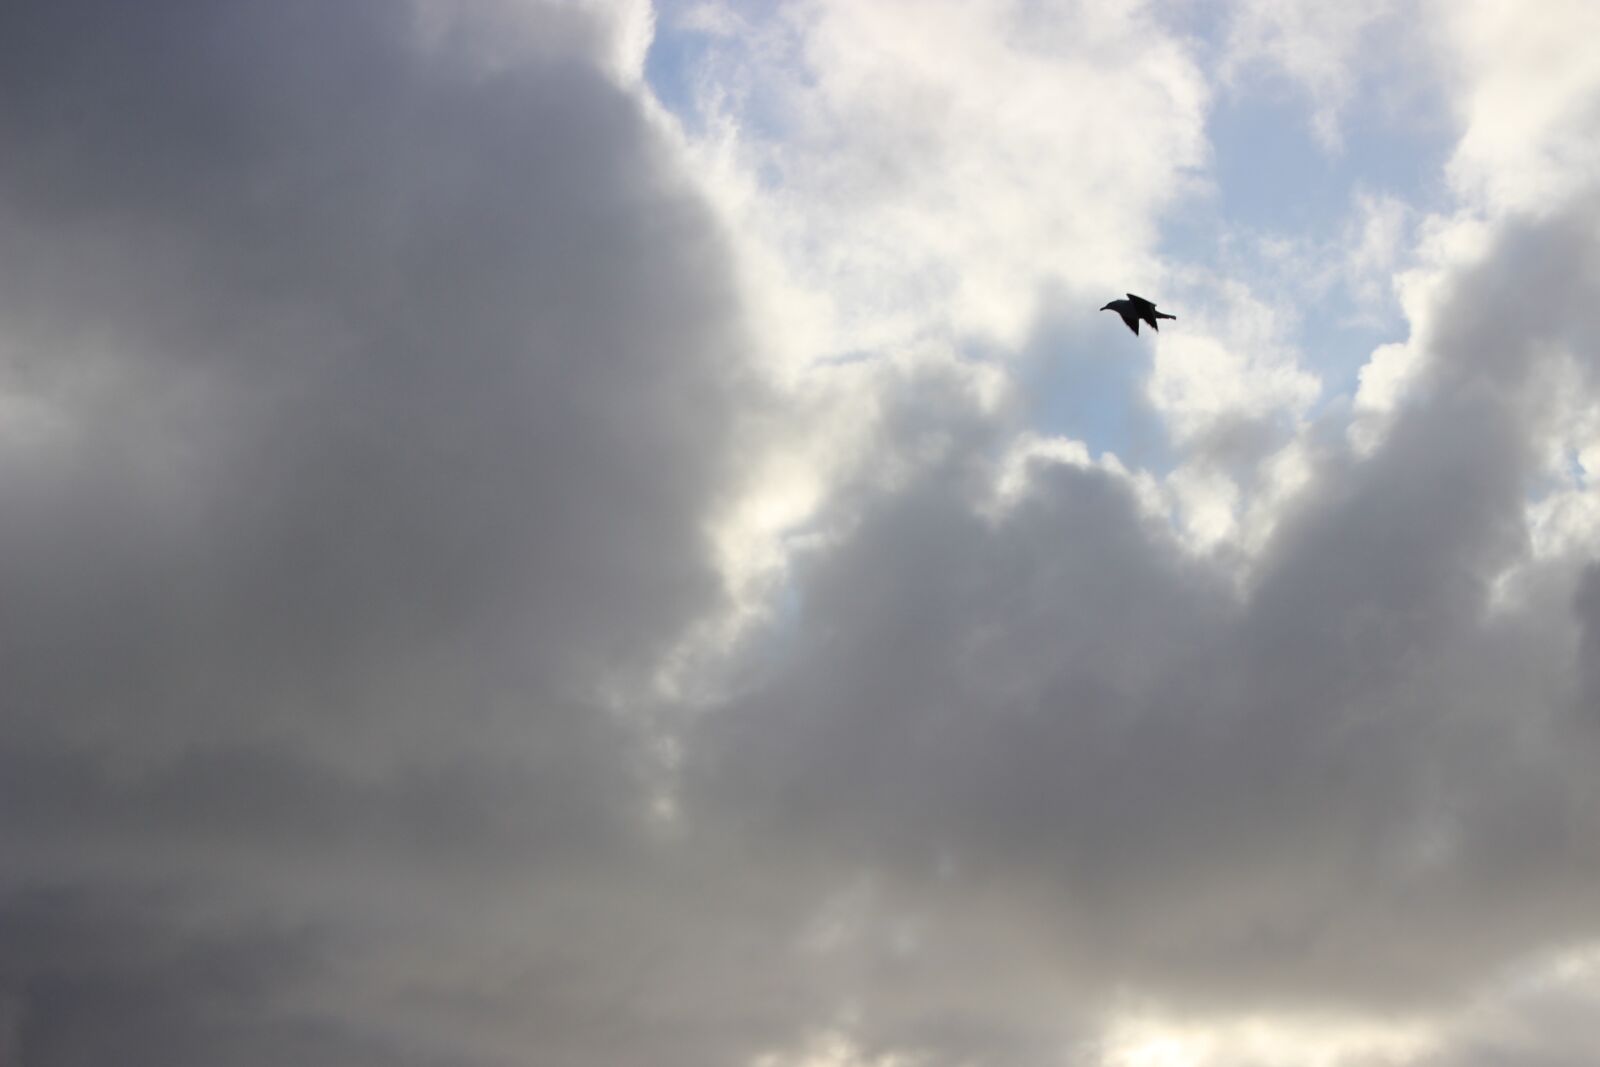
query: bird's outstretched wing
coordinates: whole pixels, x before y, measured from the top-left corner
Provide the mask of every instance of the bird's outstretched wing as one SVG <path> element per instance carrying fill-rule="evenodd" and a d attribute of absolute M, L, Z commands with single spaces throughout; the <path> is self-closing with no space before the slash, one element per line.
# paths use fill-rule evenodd
<path fill-rule="evenodd" d="M 1154 302 L 1148 300 L 1135 294 L 1127 293 L 1128 300 L 1139 306 L 1141 313 L 1146 309 L 1153 310 L 1155 306 Z"/>
<path fill-rule="evenodd" d="M 1140 332 L 1139 328 L 1140 318 L 1138 314 L 1132 309 L 1125 309 L 1120 312 L 1121 317 L 1130 330 L 1137 336 Z"/>

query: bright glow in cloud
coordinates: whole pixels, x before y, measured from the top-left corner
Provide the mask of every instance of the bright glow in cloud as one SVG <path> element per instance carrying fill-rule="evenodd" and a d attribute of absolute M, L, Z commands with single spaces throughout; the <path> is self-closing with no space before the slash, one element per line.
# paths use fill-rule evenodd
<path fill-rule="evenodd" d="M 1289 1063 L 1311 1067 L 1402 1067 L 1423 1062 L 1438 1046 L 1432 1035 L 1418 1026 L 1374 1024 L 1361 1019 L 1247 1019 L 1187 1024 L 1135 1016 L 1113 1022 L 1101 1059 L 1101 1067 L 1269 1067 Z"/>

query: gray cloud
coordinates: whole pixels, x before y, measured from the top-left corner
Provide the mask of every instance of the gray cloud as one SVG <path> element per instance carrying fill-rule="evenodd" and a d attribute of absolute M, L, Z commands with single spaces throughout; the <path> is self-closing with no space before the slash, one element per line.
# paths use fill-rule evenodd
<path fill-rule="evenodd" d="M 0 674 L 0 1054 L 32 1067 L 98 1062 L 129 1048 L 160 1063 L 719 1064 L 841 1030 L 867 1053 L 913 1049 L 934 1064 L 1092 1062 L 1097 1019 L 1128 988 L 1200 1011 L 1334 1005 L 1428 1010 L 1525 954 L 1595 934 L 1600 606 L 1592 561 L 1531 561 L 1521 516 L 1544 412 L 1541 367 L 1600 332 L 1593 200 L 1515 225 L 1442 299 L 1428 368 L 1387 438 L 1363 458 L 1317 427 L 1312 480 L 1239 591 L 1213 562 L 1191 556 L 1120 475 L 1035 460 L 1026 492 L 998 518 L 982 513 L 1019 412 L 982 410 L 952 374 L 882 374 L 875 456 L 910 473 L 835 485 L 771 625 L 735 653 L 736 696 L 672 720 L 684 751 L 678 824 L 652 824 L 650 731 L 601 707 L 598 692 L 638 680 L 722 596 L 706 524 L 742 476 L 749 414 L 766 409 L 742 359 L 751 344 L 715 223 L 639 104 L 603 73 L 604 19 L 574 5 L 492 8 L 441 23 L 392 4 L 12 4 L 0 21 Z M 1527 566 L 1526 597 L 1491 610 L 1492 583 L 1512 563 Z M 1467 1064 L 1510 1041 L 1492 1035 L 1458 1053 Z"/>
<path fill-rule="evenodd" d="M 333 1052 L 342 1063 L 445 1063 L 341 1032 L 337 1024 L 305 1022 L 284 1011 L 284 991 L 318 963 L 320 939 L 296 930 L 231 930 L 209 937 L 175 924 L 167 910 L 149 900 L 99 899 L 68 891 L 13 894 L 5 898 L 0 936 L 7 949 L 0 979 L 21 990 L 10 1001 L 13 1039 L 8 1063 L 85 1064 L 123 1058 L 130 1054 L 177 1063 L 267 1064 L 301 1054 L 326 1057 Z"/>
<path fill-rule="evenodd" d="M 1592 717 L 1600 715 L 1600 564 L 1591 564 L 1584 571 L 1574 603 L 1574 608 L 1582 625 L 1583 635 L 1580 647 L 1580 669 L 1582 673 L 1580 688 L 1580 713 Z"/>
<path fill-rule="evenodd" d="M 794 868 L 819 900 L 854 876 L 877 884 L 876 926 L 863 922 L 849 951 L 891 966 L 895 923 L 916 915 L 926 943 L 899 964 L 894 992 L 871 980 L 851 992 L 902 1021 L 896 1036 L 914 1047 L 951 1007 L 934 961 L 976 943 L 990 954 L 966 956 L 962 993 L 1011 985 L 1030 962 L 1015 942 L 1051 945 L 1029 977 L 1083 1003 L 1129 984 L 1187 1004 L 1239 1011 L 1336 1003 L 1387 1010 L 1447 1003 L 1512 959 L 1596 931 L 1592 743 L 1568 747 L 1570 697 L 1592 666 L 1574 663 L 1571 600 L 1553 594 L 1495 614 L 1487 606 L 1494 577 L 1528 554 L 1520 510 L 1536 474 L 1530 442 L 1541 417 L 1538 368 L 1555 351 L 1580 348 L 1590 313 L 1550 317 L 1547 308 L 1592 306 L 1594 204 L 1580 201 L 1552 219 L 1513 226 L 1480 267 L 1464 274 L 1437 312 L 1445 326 L 1413 403 L 1372 457 L 1325 446 L 1309 489 L 1281 525 L 1241 597 L 1141 512 L 1124 480 L 1099 471 L 1040 465 L 1023 502 L 996 524 L 972 512 L 973 487 L 992 480 L 991 447 L 959 442 L 903 491 L 858 501 L 853 534 L 800 569 L 800 621 L 774 639 L 789 657 L 769 688 L 707 727 L 703 819 L 732 810 L 753 840 L 778 839 L 809 863 Z M 1571 570 L 1551 563 L 1550 588 L 1571 590 Z M 902 445 L 916 454 L 916 431 L 890 421 Z M 926 1003 L 906 990 L 926 981 Z"/>
<path fill-rule="evenodd" d="M 585 56 L 603 34 L 593 13 L 535 6 L 515 15 L 533 47 L 518 65 L 478 63 L 476 51 L 426 37 L 405 4 L 11 4 L 0 18 L 0 232 L 7 251 L 0 294 L 6 446 L 0 466 L 0 646 L 6 683 L 0 943 L 11 1042 L 26 1065 L 99 1061 L 105 1048 L 140 1048 L 164 1062 L 397 1062 L 396 1001 L 381 1012 L 287 996 L 328 970 L 328 955 L 373 960 L 407 926 L 419 944 L 485 891 L 521 899 L 644 846 L 646 740 L 595 704 L 596 687 L 640 673 L 721 595 L 703 525 L 735 466 L 737 407 L 751 400 L 721 240 L 639 107 Z M 491 1062 L 492 1042 L 449 1047 L 469 1027 L 441 1012 L 439 1035 L 407 1044 L 406 1062 Z M 282 947 L 274 923 L 307 927 L 308 958 L 256 985 L 250 976 Z M 183 919 L 206 910 L 237 915 L 246 932 L 191 930 Z M 147 890 L 171 897 L 149 913 L 116 901 Z M 581 925 L 538 913 L 526 928 Z M 368 986 L 399 979 L 374 962 Z"/>

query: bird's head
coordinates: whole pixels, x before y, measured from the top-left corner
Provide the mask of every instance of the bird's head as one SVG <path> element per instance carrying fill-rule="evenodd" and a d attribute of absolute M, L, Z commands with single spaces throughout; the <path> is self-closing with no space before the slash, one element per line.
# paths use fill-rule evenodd
<path fill-rule="evenodd" d="M 1113 303 L 1108 303 L 1098 310 L 1114 310 Z"/>

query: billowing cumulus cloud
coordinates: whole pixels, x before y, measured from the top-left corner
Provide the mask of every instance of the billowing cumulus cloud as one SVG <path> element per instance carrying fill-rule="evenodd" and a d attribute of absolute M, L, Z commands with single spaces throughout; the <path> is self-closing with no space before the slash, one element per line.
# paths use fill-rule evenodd
<path fill-rule="evenodd" d="M 174 1064 L 946 1065 L 1460 1067 L 1592 1060 L 1600 915 L 1600 509 L 1590 483 L 1600 452 L 1600 187 L 1583 38 L 1552 24 L 1502 26 L 1491 4 L 1417 18 L 1419 5 L 1363 4 L 1334 20 L 1289 3 L 1240 3 L 1203 35 L 1149 4 L 675 4 L 587 3 L 81 3 L 13 4 L 0 19 L 0 979 L 0 1060 L 41 1067 L 133 1057 Z M 1304 87 L 1322 152 L 1360 121 L 1369 38 L 1405 34 L 1457 140 L 1438 179 L 1447 204 L 1355 187 L 1330 210 L 1344 222 L 1293 247 L 1379 324 L 1404 314 L 1347 389 L 1323 378 L 1289 291 L 1314 300 L 1326 283 L 1266 288 L 1228 256 L 1163 242 L 1163 224 L 1208 190 L 1207 109 L 1276 68 Z M 1139 340 L 1087 309 L 1146 282 L 1179 321 Z M 1104 405 L 1046 396 L 1098 375 Z"/>

